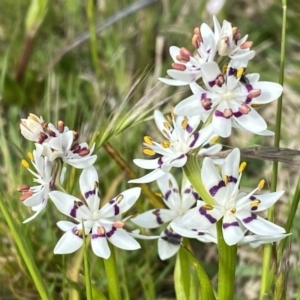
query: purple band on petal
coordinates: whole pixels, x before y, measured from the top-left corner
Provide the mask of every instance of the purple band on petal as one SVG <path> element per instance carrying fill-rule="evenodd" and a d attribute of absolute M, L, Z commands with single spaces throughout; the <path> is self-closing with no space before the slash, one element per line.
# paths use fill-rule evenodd
<path fill-rule="evenodd" d="M 237 70 L 231 67 L 230 67 L 227 74 L 230 76 L 235 75 L 236 77 Z"/>
<path fill-rule="evenodd" d="M 178 189 L 174 188 L 171 189 L 170 189 L 166 192 L 165 196 L 165 200 L 169 200 L 168 199 L 172 193 L 172 192 L 176 194 L 177 192 L 178 194 Z"/>
<path fill-rule="evenodd" d="M 178 160 L 183 158 L 187 155 L 183 154 L 181 155 L 180 156 L 176 158 L 171 161 L 172 162 L 176 160 Z"/>
<path fill-rule="evenodd" d="M 213 87 L 215 84 L 215 80 L 211 81 L 208 82 L 208 83 L 210 87 Z"/>
<path fill-rule="evenodd" d="M 231 115 L 227 117 L 224 116 L 223 112 L 222 112 L 218 110 L 216 110 L 214 114 L 216 115 L 214 116 L 220 117 L 227 118 L 225 119 L 230 119 L 231 117 Z"/>
<path fill-rule="evenodd" d="M 70 212 L 70 216 L 74 217 L 75 219 L 77 214 L 77 209 L 84 204 L 82 203 L 84 202 L 78 201 L 74 201 L 74 205 Z"/>
<path fill-rule="evenodd" d="M 180 245 L 181 241 L 181 236 L 179 234 L 172 232 L 167 229 L 165 229 L 164 232 L 165 236 L 160 237 L 167 242 L 175 245 Z"/>
<path fill-rule="evenodd" d="M 219 181 L 218 185 L 216 185 L 209 189 L 209 193 L 213 196 L 215 196 L 219 189 L 226 186 L 225 185 L 225 184 L 223 180 L 222 180 L 220 181 Z"/>
<path fill-rule="evenodd" d="M 234 182 L 232 183 L 237 183 L 237 178 L 236 178 L 232 176 L 227 176 L 228 183 Z"/>
<path fill-rule="evenodd" d="M 211 215 L 208 213 L 207 214 L 207 210 L 202 206 L 201 208 L 200 206 L 199 213 L 204 216 L 205 216 L 206 219 L 212 224 L 216 223 L 217 221 L 217 219 L 216 219 Z"/>
<path fill-rule="evenodd" d="M 203 100 L 207 98 L 207 93 L 202 93 L 201 96 L 201 100 Z"/>
<path fill-rule="evenodd" d="M 163 224 L 164 223 L 160 215 L 160 209 L 156 209 L 151 212 L 156 216 L 156 220 L 159 225 Z"/>
<path fill-rule="evenodd" d="M 233 221 L 235 222 L 227 223 L 223 223 L 222 227 L 224 228 L 222 229 L 226 229 L 232 226 L 237 227 L 239 227 L 239 225 L 237 221 Z"/>
<path fill-rule="evenodd" d="M 95 239 L 101 237 L 101 238 L 105 237 L 105 234 L 92 234 L 92 239 Z"/>
<path fill-rule="evenodd" d="M 109 238 L 112 236 L 117 229 L 117 228 L 113 226 L 111 230 L 107 232 L 106 233 L 106 237 Z"/>
<path fill-rule="evenodd" d="M 78 237 L 82 239 L 83 237 L 82 231 L 80 229 L 79 231 L 77 227 L 73 227 L 72 229 L 72 233 Z"/>
<path fill-rule="evenodd" d="M 194 133 L 193 136 L 193 140 L 190 144 L 189 147 L 192 148 L 194 147 L 200 135 L 199 131 L 198 131 Z"/>
<path fill-rule="evenodd" d="M 193 190 L 193 189 L 188 188 L 184 190 L 184 194 L 190 194 L 197 200 L 199 197 L 198 193 Z"/>
<path fill-rule="evenodd" d="M 119 206 L 117 205 L 117 201 L 113 200 L 111 200 L 110 199 L 109 204 L 113 205 L 114 203 L 114 212 L 115 216 L 119 214 L 120 212 Z"/>
<path fill-rule="evenodd" d="M 162 157 L 159 157 L 158 160 L 159 169 L 162 165 L 163 163 Z"/>
<path fill-rule="evenodd" d="M 246 84 L 245 86 L 248 92 L 251 92 L 249 91 L 253 90 L 253 86 L 250 84 Z"/>
<path fill-rule="evenodd" d="M 253 98 L 247 97 L 245 101 L 246 105 L 247 104 L 251 103 L 252 99 Z"/>
<path fill-rule="evenodd" d="M 188 133 L 192 133 L 193 132 L 193 128 L 188 124 L 187 125 L 186 130 Z"/>
<path fill-rule="evenodd" d="M 198 236 L 202 236 L 206 234 L 202 232 L 198 232 Z"/>
<path fill-rule="evenodd" d="M 95 195 L 96 192 L 94 188 L 93 190 L 89 191 L 87 191 L 84 195 L 86 200 L 87 199 L 88 199 L 89 196 L 94 195 Z"/>
<path fill-rule="evenodd" d="M 249 199 L 252 200 L 256 200 L 256 198 L 253 194 L 252 197 L 251 195 Z"/>
<path fill-rule="evenodd" d="M 238 118 L 239 117 L 243 116 L 243 114 L 241 112 L 237 111 L 238 112 L 233 112 L 233 115 Z"/>
<path fill-rule="evenodd" d="M 256 219 L 257 219 L 257 215 L 252 213 L 250 214 L 252 215 L 246 218 L 242 219 L 243 223 L 247 223 L 246 224 L 251 222 Z"/>

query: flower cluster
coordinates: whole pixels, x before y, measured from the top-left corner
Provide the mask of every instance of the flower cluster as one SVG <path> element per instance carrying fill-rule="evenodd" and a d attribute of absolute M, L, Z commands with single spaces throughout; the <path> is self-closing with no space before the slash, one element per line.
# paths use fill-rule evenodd
<path fill-rule="evenodd" d="M 46 207 L 49 197 L 60 212 L 73 219 L 75 223 L 68 221 L 61 221 L 56 224 L 65 232 L 56 245 L 54 252 L 60 254 L 71 253 L 82 247 L 84 235 L 91 235 L 91 246 L 96 255 L 107 259 L 111 255 L 107 241 L 122 249 L 133 250 L 140 248 L 139 243 L 133 238 L 158 239 L 158 252 L 161 259 L 167 259 L 176 253 L 180 247 L 183 237 L 196 239 L 202 242 L 218 243 L 217 222 L 221 222 L 224 241 L 229 245 L 240 245 L 249 244 L 254 247 L 267 243 L 275 242 L 287 236 L 285 229 L 264 218 L 263 213 L 283 195 L 283 191 L 260 194 L 263 187 L 262 180 L 251 193 L 240 192 L 240 181 L 245 165 L 240 163 L 240 150 L 236 148 L 221 163 L 221 173 L 215 162 L 208 156 L 217 154 L 223 146 L 215 143 L 218 137 L 230 137 L 233 127 L 263 135 L 273 135 L 267 128 L 267 124 L 256 110 L 257 106 L 274 101 L 282 92 L 282 86 L 276 83 L 259 81 L 259 74 L 245 74 L 248 63 L 255 55 L 247 36 L 241 37 L 239 30 L 226 21 L 221 25 L 213 16 L 214 32 L 206 23 L 196 28 L 192 39 L 193 53 L 186 48 L 170 47 L 170 54 L 174 61 L 168 74 L 171 78 L 159 78 L 162 82 L 172 85 L 189 85 L 192 95 L 177 104 L 167 118 L 158 109 L 154 113 L 154 120 L 164 139 L 158 142 L 148 135 L 144 136 L 143 153 L 154 159 L 135 159 L 134 163 L 140 167 L 152 171 L 143 177 L 129 181 L 129 183 L 146 183 L 157 181 L 161 198 L 166 208 L 155 208 L 143 213 L 124 218 L 123 214 L 133 206 L 139 197 L 141 190 L 138 186 L 124 191 L 100 207 L 100 199 L 98 195 L 99 178 L 94 166 L 97 156 L 93 155 L 94 145 L 90 148 L 86 142 L 78 143 L 79 135 L 59 121 L 57 127 L 32 114 L 26 119 L 21 120 L 21 133 L 27 139 L 35 143 L 35 150 L 29 156 L 34 170 L 30 169 L 28 162 L 24 159 L 22 163 L 34 177 L 35 186 L 22 185 L 17 189 L 22 193 L 21 200 L 36 213 L 24 222 L 31 221 Z M 82 170 L 79 181 L 82 200 L 65 192 L 61 186 L 65 177 L 63 163 Z M 124 223 L 129 219 L 136 225 L 149 229 L 163 226 L 160 236 L 144 236 L 136 232 L 126 232 Z M 198 177 L 199 185 L 191 177 L 186 165 L 190 157 L 196 157 L 200 165 Z M 184 169 L 183 183 L 180 189 L 174 177 L 170 172 L 173 167 Z"/>
<path fill-rule="evenodd" d="M 79 135 L 65 126 L 63 122 L 59 120 L 57 128 L 52 124 L 44 122 L 42 117 L 30 114 L 28 118 L 21 120 L 20 128 L 23 136 L 27 139 L 34 142 L 36 147 L 32 154 L 28 154 L 35 171 L 31 170 L 27 161 L 22 159 L 22 163 L 34 177 L 34 181 L 39 185 L 33 186 L 23 184 L 17 190 L 22 193 L 21 199 L 26 206 L 31 207 L 35 214 L 23 222 L 25 223 L 31 221 L 46 207 L 49 197 L 60 212 L 74 219 L 77 223 L 66 221 L 59 221 L 56 225 L 65 232 L 53 251 L 59 254 L 72 253 L 83 245 L 83 234 L 92 236 L 92 248 L 95 254 L 106 259 L 111 255 L 107 240 L 117 247 L 128 250 L 140 249 L 138 242 L 128 233 L 124 230 L 125 222 L 122 218 L 122 214 L 128 210 L 136 201 L 140 194 L 140 187 L 132 188 L 121 193 L 100 208 L 100 200 L 98 196 L 98 175 L 93 165 L 97 159 L 97 155 L 92 155 L 94 144 L 90 149 L 86 142 L 78 143 Z M 63 162 L 78 169 L 83 169 L 79 179 L 80 189 L 84 199 L 83 201 L 62 191 L 61 185 L 65 171 L 62 167 Z"/>
<path fill-rule="evenodd" d="M 145 228 L 154 228 L 167 223 L 160 236 L 158 244 L 158 252 L 161 259 L 165 259 L 176 253 L 183 237 L 195 238 L 203 242 L 218 242 L 216 222 L 222 222 L 224 240 L 228 245 L 245 244 L 256 247 L 262 244 L 278 241 L 286 236 L 285 229 L 265 219 L 262 214 L 283 195 L 283 191 L 266 194 L 259 194 L 263 186 L 263 181 L 250 193 L 239 192 L 239 187 L 244 163 L 240 164 L 240 151 L 236 147 L 223 162 L 220 176 L 214 161 L 208 156 L 203 159 L 199 177 L 205 190 L 204 194 L 198 194 L 187 178 L 182 187 L 180 196 L 178 186 L 173 176 L 169 173 L 172 167 L 184 167 L 189 156 L 206 156 L 218 153 L 221 149 L 221 145 L 212 143 L 219 137 L 230 137 L 233 127 L 261 135 L 273 135 L 263 118 L 256 112 L 256 107 L 273 101 L 279 97 L 282 92 L 282 86 L 276 83 L 259 81 L 259 74 L 245 74 L 248 62 L 256 55 L 251 48 L 252 42 L 248 41 L 248 36 L 241 37 L 239 30 L 225 20 L 221 26 L 214 16 L 214 32 L 206 23 L 194 30 L 192 44 L 195 50 L 194 54 L 185 47 L 170 47 L 170 53 L 174 62 L 167 72 L 172 79 L 160 78 L 163 83 L 176 86 L 189 85 L 192 95 L 178 103 L 172 111 L 171 116 L 166 118 L 158 111 L 154 111 L 154 121 L 166 140 L 157 143 L 149 136 L 144 137 L 144 154 L 159 157 L 152 159 L 135 159 L 134 163 L 142 168 L 154 170 L 145 176 L 129 181 L 133 183 L 146 183 L 156 180 L 162 194 L 162 200 L 169 209 L 153 209 L 131 218 L 134 223 Z"/>

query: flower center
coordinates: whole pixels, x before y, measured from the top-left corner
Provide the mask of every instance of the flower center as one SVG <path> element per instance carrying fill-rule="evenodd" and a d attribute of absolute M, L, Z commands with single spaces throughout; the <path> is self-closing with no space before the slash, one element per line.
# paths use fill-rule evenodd
<path fill-rule="evenodd" d="M 100 214 L 99 210 L 97 210 L 93 212 L 92 217 L 93 221 L 99 220 L 100 218 Z"/>
<path fill-rule="evenodd" d="M 233 95 L 231 91 L 228 91 L 223 94 L 222 95 L 222 100 L 226 101 L 230 101 L 233 97 Z"/>

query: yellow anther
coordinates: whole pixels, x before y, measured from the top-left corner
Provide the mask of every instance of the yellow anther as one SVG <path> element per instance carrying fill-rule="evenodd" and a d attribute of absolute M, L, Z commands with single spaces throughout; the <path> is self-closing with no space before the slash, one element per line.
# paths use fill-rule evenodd
<path fill-rule="evenodd" d="M 29 168 L 29 165 L 26 160 L 22 159 L 21 163 L 25 168 Z"/>
<path fill-rule="evenodd" d="M 167 115 L 167 120 L 171 123 L 172 123 L 172 119 L 170 115 Z"/>
<path fill-rule="evenodd" d="M 149 136 L 144 136 L 144 142 L 149 145 L 153 145 L 153 139 Z"/>
<path fill-rule="evenodd" d="M 260 200 L 256 199 L 252 201 L 251 204 L 251 208 L 257 208 L 261 202 Z"/>
<path fill-rule="evenodd" d="M 210 143 L 212 144 L 216 142 L 218 140 L 219 136 L 216 135 L 214 136 L 210 139 Z"/>
<path fill-rule="evenodd" d="M 161 142 L 161 146 L 165 148 L 169 148 L 170 146 L 170 142 L 166 140 L 166 141 Z"/>
<path fill-rule="evenodd" d="M 202 206 L 204 207 L 203 208 L 206 210 L 212 210 L 213 208 L 213 206 L 206 204 Z"/>
<path fill-rule="evenodd" d="M 236 77 L 238 78 L 242 76 L 245 71 L 245 68 L 242 67 L 238 69 L 236 73 Z"/>
<path fill-rule="evenodd" d="M 260 181 L 258 185 L 258 189 L 261 190 L 263 189 L 265 182 L 265 180 L 264 179 L 260 180 Z"/>
<path fill-rule="evenodd" d="M 222 73 L 225 74 L 226 74 L 228 68 L 228 64 L 224 64 L 222 68 Z"/>
<path fill-rule="evenodd" d="M 155 195 L 161 198 L 164 196 L 160 193 L 158 192 L 157 192 L 156 191 Z"/>
<path fill-rule="evenodd" d="M 262 105 L 258 104 L 251 104 L 251 107 L 256 108 L 260 107 Z"/>
<path fill-rule="evenodd" d="M 226 186 L 228 183 L 228 176 L 226 175 L 224 175 L 223 180 Z"/>
<path fill-rule="evenodd" d="M 163 122 L 164 127 L 170 130 L 172 128 L 169 122 L 168 121 L 164 121 L 166 122 Z"/>
<path fill-rule="evenodd" d="M 123 199 L 125 197 L 121 194 L 117 196 L 116 201 L 116 202 L 120 203 Z"/>
<path fill-rule="evenodd" d="M 31 152 L 28 152 L 27 155 L 32 162 L 34 160 L 33 155 Z"/>
<path fill-rule="evenodd" d="M 245 169 L 247 165 L 247 163 L 246 162 L 242 162 L 239 167 L 239 173 L 243 172 Z"/>
<path fill-rule="evenodd" d="M 144 147 L 146 148 L 143 148 L 143 153 L 147 155 L 152 156 L 156 154 L 155 151 L 151 150 L 153 149 L 148 148 Z"/>
<path fill-rule="evenodd" d="M 186 129 L 188 125 L 188 121 L 187 117 L 184 117 L 184 118 L 181 124 L 183 129 L 185 130 Z"/>

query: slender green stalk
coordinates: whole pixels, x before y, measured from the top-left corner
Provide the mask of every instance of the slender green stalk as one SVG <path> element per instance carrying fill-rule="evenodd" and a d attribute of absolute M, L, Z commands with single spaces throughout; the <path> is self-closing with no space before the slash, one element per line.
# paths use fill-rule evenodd
<path fill-rule="evenodd" d="M 264 246 L 264 250 L 262 271 L 261 282 L 260 299 L 263 300 L 270 286 L 269 280 L 270 264 L 272 252 L 272 245 L 269 244 Z M 282 22 L 281 47 L 280 66 L 279 79 L 279 83 L 283 86 L 284 80 L 284 70 L 285 52 L 286 30 L 286 0 L 282 0 L 283 18 Z M 281 133 L 281 126 L 282 106 L 282 102 L 283 96 L 282 94 L 278 100 L 277 107 L 276 120 L 275 137 L 274 146 L 279 148 Z M 271 192 L 276 190 L 277 185 L 278 169 L 278 162 L 273 162 L 273 168 L 271 186 Z M 273 205 L 268 211 L 268 219 L 273 222 L 274 216 L 275 210 Z"/>
<path fill-rule="evenodd" d="M 84 267 L 84 271 L 85 275 L 84 276 L 85 280 L 86 292 L 86 299 L 88 300 L 92 300 L 93 298 L 92 293 L 92 289 L 91 282 L 89 265 L 88 260 L 88 252 L 86 238 L 85 230 L 84 226 L 84 222 L 82 222 L 83 243 L 84 252 L 83 253 Z"/>
<path fill-rule="evenodd" d="M 223 237 L 222 226 L 222 222 L 221 220 L 217 223 L 218 243 L 219 260 L 218 281 L 218 300 L 232 300 L 234 296 L 234 289 L 235 273 L 236 265 L 237 249 L 237 245 L 229 246 L 225 242 Z"/>
<path fill-rule="evenodd" d="M 24 238 L 21 233 L 21 229 L 18 226 L 15 220 L 12 219 L 12 215 L 10 214 L 1 198 L 0 201 L 0 208 L 5 219 L 9 227 L 14 238 L 14 242 L 15 242 L 21 255 L 32 278 L 36 288 L 42 300 L 51 300 L 52 298 L 43 280 L 43 278 L 37 267 L 33 258 L 30 250 Z"/>
<path fill-rule="evenodd" d="M 200 167 L 198 163 L 197 157 L 195 155 L 191 155 L 190 157 L 189 155 L 187 162 L 183 168 L 185 176 L 186 176 L 200 196 L 203 200 L 203 201 L 211 205 L 215 204 L 215 202 L 212 196 L 206 191 L 201 179 L 200 171 Z"/>
<path fill-rule="evenodd" d="M 174 281 L 176 293 L 176 298 L 179 299 L 185 298 L 186 300 L 190 299 L 191 274 L 189 268 L 189 260 L 187 254 L 181 249 L 180 249 L 177 254 L 176 264 L 177 266 L 175 270 L 174 271 Z"/>
<path fill-rule="evenodd" d="M 95 13 L 94 9 L 95 7 L 94 0 L 88 0 L 87 2 L 87 6 L 86 11 L 87 9 L 87 15 L 89 23 L 90 43 L 90 45 L 91 57 L 95 72 L 99 75 L 100 75 L 100 67 L 97 52 L 97 36 L 96 32 Z"/>
<path fill-rule="evenodd" d="M 188 257 L 191 264 L 195 267 L 200 284 L 200 299 L 216 300 L 214 299 L 216 299 L 214 294 L 212 285 L 209 278 L 204 269 L 199 262 L 189 250 L 189 249 L 184 246 L 182 248 L 185 252 Z"/>
<path fill-rule="evenodd" d="M 288 218 L 285 225 L 285 231 L 289 233 L 292 227 L 293 222 L 298 206 L 300 198 L 300 176 L 299 176 L 297 184 L 296 191 L 295 191 L 291 206 L 289 210 Z M 278 255 L 277 257 L 278 261 L 279 261 L 282 255 L 286 245 L 288 238 L 288 237 L 281 241 L 278 250 Z"/>
<path fill-rule="evenodd" d="M 111 250 L 111 254 L 109 258 L 108 259 L 104 259 L 104 264 L 106 272 L 106 276 L 108 279 L 109 300 L 121 300 L 120 287 L 119 279 L 117 269 L 115 254 L 113 246 L 109 244 L 110 250 Z"/>

